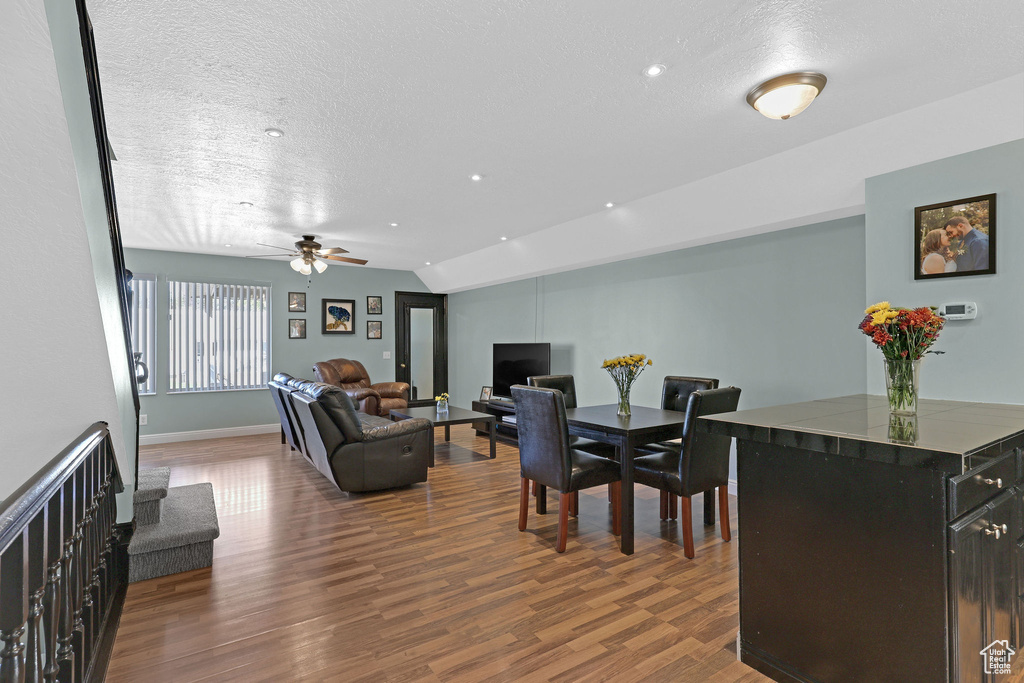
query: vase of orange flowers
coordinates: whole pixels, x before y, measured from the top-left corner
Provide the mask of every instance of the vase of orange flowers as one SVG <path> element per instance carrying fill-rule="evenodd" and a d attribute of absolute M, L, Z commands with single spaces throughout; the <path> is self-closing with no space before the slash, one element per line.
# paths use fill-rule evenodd
<path fill-rule="evenodd" d="M 644 368 L 654 363 L 643 354 L 633 354 L 603 361 L 602 367 L 608 371 L 616 385 L 618 396 L 618 404 L 617 415 L 624 417 L 631 416 L 630 399 L 630 393 L 631 385 L 642 372 Z"/>
<path fill-rule="evenodd" d="M 915 416 L 917 411 L 921 359 L 928 353 L 936 353 L 930 349 L 937 340 L 945 320 L 936 314 L 931 306 L 912 309 L 891 307 L 889 302 L 881 302 L 867 308 L 859 328 L 882 351 L 885 373 L 887 397 L 890 413 L 899 416 Z"/>

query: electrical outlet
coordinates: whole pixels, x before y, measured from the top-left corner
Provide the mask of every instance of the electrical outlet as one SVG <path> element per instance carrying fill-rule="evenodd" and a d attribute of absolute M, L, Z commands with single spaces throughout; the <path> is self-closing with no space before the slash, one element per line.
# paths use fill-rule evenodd
<path fill-rule="evenodd" d="M 388 360 L 386 359 L 391 359 L 391 352 L 389 351 L 384 351 L 383 354 L 383 359 Z"/>
<path fill-rule="evenodd" d="M 139 417 L 139 425 L 142 426 L 146 426 L 148 423 L 148 415 L 146 414 L 140 414 Z"/>

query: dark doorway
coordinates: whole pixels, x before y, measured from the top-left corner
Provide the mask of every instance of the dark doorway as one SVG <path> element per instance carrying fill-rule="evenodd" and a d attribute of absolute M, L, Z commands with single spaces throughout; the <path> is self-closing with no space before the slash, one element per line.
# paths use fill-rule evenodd
<path fill-rule="evenodd" d="M 447 331 L 447 295 L 409 292 L 396 292 L 396 327 L 397 331 L 396 380 L 411 384 L 410 405 L 428 405 L 433 403 L 435 396 L 447 391 L 448 374 Z"/>

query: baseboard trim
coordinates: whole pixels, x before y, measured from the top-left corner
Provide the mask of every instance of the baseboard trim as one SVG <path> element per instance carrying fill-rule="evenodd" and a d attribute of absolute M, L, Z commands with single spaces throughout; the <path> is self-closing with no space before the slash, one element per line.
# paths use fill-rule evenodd
<path fill-rule="evenodd" d="M 147 445 L 178 442 L 232 437 L 261 434 L 275 433 L 280 431 L 281 427 L 279 423 L 215 429 L 178 432 L 158 434 L 139 435 L 139 445 Z"/>

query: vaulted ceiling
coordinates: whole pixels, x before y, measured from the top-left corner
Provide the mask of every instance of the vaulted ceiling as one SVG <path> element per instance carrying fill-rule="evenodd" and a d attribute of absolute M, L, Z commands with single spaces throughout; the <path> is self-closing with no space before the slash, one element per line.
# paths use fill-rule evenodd
<path fill-rule="evenodd" d="M 1023 7 L 1019 0 L 966 1 L 776 0 L 530 2 L 525 0 L 237 0 L 92 0 L 89 4 L 96 35 L 108 130 L 118 160 L 113 167 L 125 246 L 239 256 L 269 252 L 257 242 L 288 246 L 303 234 L 317 234 L 326 246 L 342 246 L 374 267 L 416 270 L 434 288 L 455 289 L 492 282 L 485 272 L 459 275 L 473 258 L 502 261 L 502 248 L 523 262 L 500 279 L 526 275 L 547 241 L 529 237 L 606 214 L 658 193 L 699 183 L 893 116 L 1024 73 Z M 746 92 L 762 80 L 793 70 L 819 70 L 830 78 L 823 94 L 806 112 L 788 121 L 766 120 L 744 102 Z M 625 243 L 589 245 L 586 263 L 643 253 L 644 246 Z M 813 176 L 843 163 L 842 144 L 819 156 Z M 967 112 L 991 105 L 969 96 L 954 104 Z M 664 75 L 649 79 L 642 71 L 653 62 L 668 66 Z M 582 265 L 563 252 L 556 268 Z M 281 129 L 283 137 L 268 137 L 267 128 Z"/>

